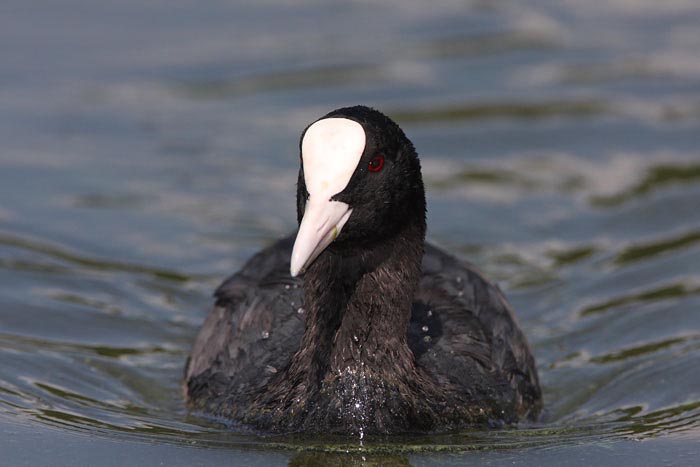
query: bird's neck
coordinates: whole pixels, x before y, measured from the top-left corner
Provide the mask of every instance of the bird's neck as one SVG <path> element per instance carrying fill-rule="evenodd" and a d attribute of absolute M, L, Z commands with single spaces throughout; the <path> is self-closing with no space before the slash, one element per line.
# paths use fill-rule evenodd
<path fill-rule="evenodd" d="M 305 307 L 307 313 L 305 334 L 295 360 L 304 359 L 311 384 L 322 385 L 330 380 L 361 373 L 365 376 L 383 378 L 382 372 L 389 371 L 394 378 L 401 365 L 413 365 L 413 356 L 407 344 L 407 333 L 413 300 L 420 276 L 424 244 L 425 225 L 418 221 L 413 225 L 408 225 L 388 241 L 349 251 L 329 249 L 314 262 L 305 274 Z"/>

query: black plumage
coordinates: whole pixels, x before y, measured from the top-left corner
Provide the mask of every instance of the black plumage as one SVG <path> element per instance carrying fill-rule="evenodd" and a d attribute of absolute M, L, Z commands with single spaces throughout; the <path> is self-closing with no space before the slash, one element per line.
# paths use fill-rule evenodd
<path fill-rule="evenodd" d="M 291 278 L 289 271 L 294 237 L 284 239 L 253 257 L 243 269 L 226 280 L 216 291 L 216 305 L 207 318 L 195 342 L 185 373 L 185 391 L 191 407 L 269 432 L 384 433 L 450 430 L 473 426 L 496 426 L 538 416 L 542 404 L 534 358 L 502 292 L 469 264 L 425 243 L 425 198 L 418 157 L 410 141 L 393 121 L 375 110 L 360 106 L 336 110 L 322 118 L 348 118 L 361 124 L 367 137 L 361 160 L 346 187 L 332 198 L 348 204 L 354 210 L 337 238 L 309 265 L 303 277 Z M 298 184 L 297 207 L 300 222 L 308 195 L 301 166 Z M 381 153 L 386 164 L 378 174 L 367 171 L 368 162 Z"/>

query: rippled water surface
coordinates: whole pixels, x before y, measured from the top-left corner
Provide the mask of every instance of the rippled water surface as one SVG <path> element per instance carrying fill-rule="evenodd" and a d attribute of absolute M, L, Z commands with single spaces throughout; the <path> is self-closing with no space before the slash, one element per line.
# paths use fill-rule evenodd
<path fill-rule="evenodd" d="M 180 464 L 321 465 L 333 462 L 362 465 L 571 464 L 683 465 L 700 455 L 700 55 L 700 3 L 688 0 L 531 1 L 382 2 L 197 2 L 193 1 L 37 2 L 5 0 L 0 22 L 0 452 L 8 465 Z M 421 153 L 429 199 L 429 238 L 479 265 L 505 289 L 535 350 L 545 394 L 546 413 L 541 423 L 498 431 L 366 440 L 260 436 L 231 432 L 226 426 L 185 410 L 178 385 L 192 340 L 211 303 L 211 291 L 254 252 L 295 228 L 294 193 L 299 133 L 309 121 L 336 107 L 358 103 L 373 105 L 398 120 Z"/>

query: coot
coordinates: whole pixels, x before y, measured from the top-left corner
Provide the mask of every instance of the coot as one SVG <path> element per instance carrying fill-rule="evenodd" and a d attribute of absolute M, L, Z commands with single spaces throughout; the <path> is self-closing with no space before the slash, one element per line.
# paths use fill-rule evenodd
<path fill-rule="evenodd" d="M 424 242 L 426 204 L 419 160 L 411 142 L 392 120 L 372 108 L 357 106 L 332 111 L 306 128 L 300 139 L 301 164 L 296 191 L 299 232 L 258 253 L 238 272 L 229 277 L 215 292 L 216 303 L 198 334 L 186 367 L 184 388 L 190 407 L 266 432 L 385 433 L 446 431 L 475 426 L 498 426 L 537 416 L 541 406 L 541 394 L 533 355 L 502 292 L 469 264 Z"/>

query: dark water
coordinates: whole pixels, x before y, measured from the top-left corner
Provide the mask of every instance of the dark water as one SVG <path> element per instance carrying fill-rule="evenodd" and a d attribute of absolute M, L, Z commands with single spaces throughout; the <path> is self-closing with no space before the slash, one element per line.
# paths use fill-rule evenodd
<path fill-rule="evenodd" d="M 700 5 L 695 0 L 594 0 L 567 2 L 490 1 L 347 3 L 263 1 L 252 6 L 231 1 L 30 2 L 5 0 L 0 17 L 0 435 L 0 453 L 6 465 L 269 464 L 322 465 L 330 462 L 365 465 L 566 464 L 679 465 L 692 463 L 700 452 Z M 429 237 L 478 264 L 505 289 L 536 352 L 548 410 L 541 424 L 498 431 L 403 439 L 316 439 L 235 434 L 216 422 L 185 411 L 178 383 L 191 342 L 208 309 L 213 287 L 257 250 L 295 228 L 293 199 L 299 131 L 311 120 L 336 107 L 358 103 L 371 104 L 398 119 L 422 155 L 429 196 Z"/>

